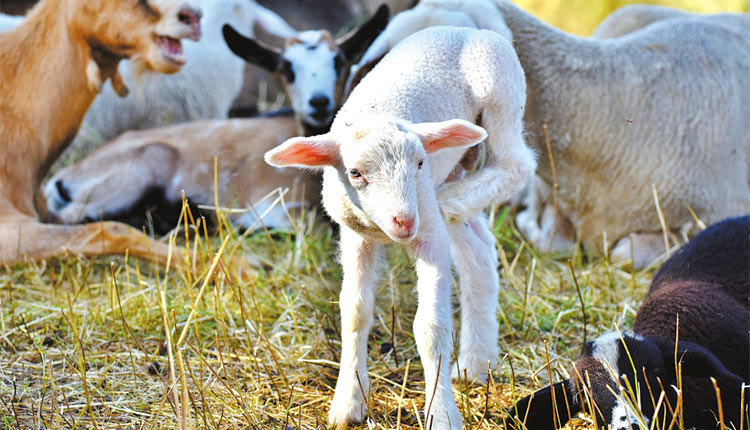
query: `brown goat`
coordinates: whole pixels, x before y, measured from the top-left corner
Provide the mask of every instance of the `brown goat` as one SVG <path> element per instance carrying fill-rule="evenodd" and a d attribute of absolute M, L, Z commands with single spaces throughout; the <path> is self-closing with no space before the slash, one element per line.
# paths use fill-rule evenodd
<path fill-rule="evenodd" d="M 222 120 L 204 120 L 147 130 L 127 132 L 93 152 L 77 163 L 57 172 L 46 185 L 45 192 L 51 214 L 61 222 L 70 223 L 100 219 L 120 219 L 139 227 L 150 221 L 156 233 L 165 233 L 177 224 L 183 190 L 190 204 L 201 207 L 215 207 L 215 194 L 220 207 L 242 208 L 229 214 L 229 219 L 238 226 L 249 231 L 261 228 L 291 228 L 286 208 L 318 207 L 320 196 L 320 178 L 316 175 L 294 169 L 278 169 L 265 163 L 262 155 L 283 141 L 296 135 L 297 123 L 291 112 L 282 116 Z M 289 189 L 281 205 L 273 191 L 278 189 Z M 143 220 L 142 204 L 149 205 L 150 220 Z M 214 174 L 214 159 L 217 159 L 217 175 Z M 215 175 L 218 187 L 214 185 Z"/>
<path fill-rule="evenodd" d="M 139 231 L 119 223 L 107 222 L 76 226 L 63 226 L 42 224 L 46 209 L 40 185 L 51 165 L 74 137 L 86 112 L 106 79 L 114 78 L 116 84 L 122 84 L 115 76 L 118 61 L 131 56 L 141 61 L 148 67 L 167 74 L 178 71 L 184 62 L 180 38 L 198 39 L 200 35 L 200 12 L 183 0 L 144 0 L 134 1 L 94 0 L 43 0 L 30 11 L 23 24 L 14 30 L 0 35 L 0 266 L 26 260 L 39 260 L 67 253 L 93 255 L 126 253 L 157 262 L 165 262 L 171 253 L 166 245 L 147 239 Z"/>

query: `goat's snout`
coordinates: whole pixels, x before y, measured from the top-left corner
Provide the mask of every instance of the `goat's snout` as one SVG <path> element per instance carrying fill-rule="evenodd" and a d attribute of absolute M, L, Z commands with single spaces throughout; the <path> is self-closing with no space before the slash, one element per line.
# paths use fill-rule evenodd
<path fill-rule="evenodd" d="M 198 9 L 188 6 L 184 6 L 179 10 L 178 15 L 178 21 L 190 27 L 192 31 L 188 38 L 195 41 L 199 40 L 201 36 L 201 29 L 200 20 L 202 16 L 202 12 Z"/>
<path fill-rule="evenodd" d="M 314 109 L 313 113 L 311 115 L 314 119 L 322 122 L 327 120 L 331 114 L 331 101 L 329 97 L 325 95 L 321 94 L 315 94 L 309 101 L 310 106 Z"/>
<path fill-rule="evenodd" d="M 54 187 L 51 192 L 46 190 L 46 193 L 51 194 L 47 196 L 49 209 L 53 211 L 57 211 L 60 210 L 72 202 L 72 198 L 68 187 L 59 179 L 54 182 Z M 49 187 L 46 189 L 49 190 Z"/>

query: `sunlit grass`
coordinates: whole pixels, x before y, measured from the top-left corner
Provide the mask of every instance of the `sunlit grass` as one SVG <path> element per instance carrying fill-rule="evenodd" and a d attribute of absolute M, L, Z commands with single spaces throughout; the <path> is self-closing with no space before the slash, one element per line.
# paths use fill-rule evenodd
<path fill-rule="evenodd" d="M 340 346 L 337 296 L 342 273 L 336 257 L 336 233 L 331 226 L 306 213 L 291 232 L 262 232 L 247 236 L 235 232 L 224 220 L 207 244 L 197 228 L 189 239 L 189 248 L 197 250 L 201 260 L 195 272 L 165 272 L 149 263 L 125 258 L 66 259 L 6 268 L 0 275 L 0 415 L 10 428 L 324 428 L 337 372 Z M 502 286 L 499 311 L 501 357 L 488 386 L 453 385 L 467 428 L 492 429 L 501 424 L 505 409 L 523 395 L 565 376 L 583 341 L 615 326 L 630 326 L 653 271 L 634 273 L 601 259 L 586 260 L 580 255 L 556 257 L 536 254 L 513 228 L 507 210 L 494 214 Z M 370 352 L 371 389 L 368 401 L 376 428 L 419 429 L 425 389 L 422 371 L 411 330 L 416 304 L 413 266 L 404 251 L 393 248 L 378 292 Z M 223 241 L 227 247 L 221 258 L 258 258 L 265 263 L 246 279 L 238 279 L 221 263 L 206 280 L 211 262 Z M 177 246 L 186 246 L 183 232 L 176 231 Z M 587 425 L 585 418 L 574 425 Z"/>

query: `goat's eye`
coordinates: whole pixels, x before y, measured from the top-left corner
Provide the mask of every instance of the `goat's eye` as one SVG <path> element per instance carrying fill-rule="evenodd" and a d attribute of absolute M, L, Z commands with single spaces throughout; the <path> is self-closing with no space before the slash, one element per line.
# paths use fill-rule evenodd
<path fill-rule="evenodd" d="M 353 178 L 359 178 L 362 176 L 360 172 L 356 169 L 352 169 L 349 171 L 349 175 Z"/>
<path fill-rule="evenodd" d="M 418 169 L 422 170 L 421 169 L 423 165 L 424 161 L 425 160 L 420 160 L 418 163 Z"/>
<path fill-rule="evenodd" d="M 295 79 L 295 75 L 292 68 L 292 64 L 289 60 L 283 59 L 280 66 L 279 70 L 282 75 L 287 82 L 289 84 L 293 83 Z"/>

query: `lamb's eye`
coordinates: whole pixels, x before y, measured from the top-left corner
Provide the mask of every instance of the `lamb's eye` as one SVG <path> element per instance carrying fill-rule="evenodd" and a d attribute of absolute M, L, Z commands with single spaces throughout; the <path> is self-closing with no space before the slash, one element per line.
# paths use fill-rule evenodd
<path fill-rule="evenodd" d="M 421 169 L 423 165 L 424 161 L 425 160 L 420 160 L 418 163 L 418 169 Z"/>
<path fill-rule="evenodd" d="M 356 169 L 352 169 L 349 171 L 349 175 L 353 178 L 359 178 L 361 177 L 361 173 Z"/>

